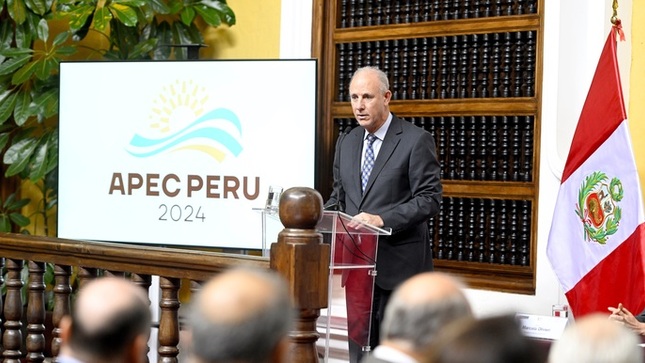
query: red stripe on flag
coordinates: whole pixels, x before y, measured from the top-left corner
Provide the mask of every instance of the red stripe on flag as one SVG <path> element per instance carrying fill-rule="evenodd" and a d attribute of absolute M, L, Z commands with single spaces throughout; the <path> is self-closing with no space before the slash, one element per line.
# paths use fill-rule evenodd
<path fill-rule="evenodd" d="M 565 182 L 568 178 L 614 131 L 627 117 L 625 110 L 618 65 L 616 57 L 616 45 L 615 32 L 613 28 L 607 39 L 596 70 L 576 128 L 562 176 L 561 183 Z"/>
<path fill-rule="evenodd" d="M 588 273 L 569 291 L 565 294 L 574 313 L 576 318 L 595 312 L 609 313 L 607 307 L 616 307 L 620 302 L 634 314 L 639 314 L 645 307 L 645 268 L 643 264 L 645 257 L 645 244 L 641 243 L 645 235 L 645 224 L 640 224 L 633 234 L 622 243 L 609 255 L 601 261 Z"/>

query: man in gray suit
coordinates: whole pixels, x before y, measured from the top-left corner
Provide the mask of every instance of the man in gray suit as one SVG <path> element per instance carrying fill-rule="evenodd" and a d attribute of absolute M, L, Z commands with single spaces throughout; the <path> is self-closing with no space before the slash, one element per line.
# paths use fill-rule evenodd
<path fill-rule="evenodd" d="M 372 307 L 373 311 L 369 346 L 373 347 L 377 345 L 380 321 L 392 290 L 406 279 L 418 273 L 433 270 L 428 221 L 439 212 L 442 194 L 440 178 L 440 167 L 437 159 L 434 139 L 428 132 L 392 114 L 389 108 L 391 96 L 388 79 L 384 72 L 374 67 L 362 67 L 354 73 L 349 89 L 353 113 L 360 126 L 341 136 L 336 149 L 333 191 L 325 207 L 334 206 L 364 223 L 378 227 L 391 228 L 392 235 L 379 237 L 377 255 L 377 270 Z M 352 349 L 356 348 L 350 343 L 350 355 L 353 362 L 357 361 Z M 361 175 L 364 169 L 371 170 L 368 176 Z M 363 191 L 362 178 L 366 181 Z"/>

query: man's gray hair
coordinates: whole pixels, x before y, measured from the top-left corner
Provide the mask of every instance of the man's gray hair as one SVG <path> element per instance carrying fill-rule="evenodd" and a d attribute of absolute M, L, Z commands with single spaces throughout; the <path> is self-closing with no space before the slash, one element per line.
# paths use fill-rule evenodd
<path fill-rule="evenodd" d="M 379 89 L 384 95 L 388 91 L 390 86 L 388 78 L 386 74 L 376 66 L 365 66 L 357 69 L 353 74 L 352 79 L 358 74 L 367 71 L 371 71 L 376 73 L 378 77 L 379 83 Z"/>
<path fill-rule="evenodd" d="M 203 316 L 196 305 L 190 309 L 189 320 L 192 330 L 192 353 L 203 362 L 209 362 L 226 363 L 230 362 L 241 363 L 260 363 L 269 362 L 272 354 L 281 340 L 285 338 L 292 327 L 295 312 L 291 303 L 288 287 L 280 275 L 270 270 L 263 270 L 249 269 L 248 271 L 258 276 L 270 286 L 273 293 L 265 300 L 263 308 L 248 315 L 243 321 L 235 322 L 216 322 Z"/>
<path fill-rule="evenodd" d="M 382 339 L 404 341 L 408 343 L 416 351 L 420 351 L 428 347 L 435 336 L 444 326 L 461 318 L 471 316 L 471 309 L 468 301 L 463 294 L 455 293 L 441 299 L 413 304 L 407 302 L 394 292 L 386 308 L 382 325 Z"/>

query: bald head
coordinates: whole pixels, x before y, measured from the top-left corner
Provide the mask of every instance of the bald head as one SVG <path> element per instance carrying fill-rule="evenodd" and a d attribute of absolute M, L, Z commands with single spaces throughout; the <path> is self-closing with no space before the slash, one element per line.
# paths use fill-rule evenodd
<path fill-rule="evenodd" d="M 101 362 L 117 362 L 126 360 L 134 362 L 139 361 L 145 356 L 145 348 L 150 329 L 151 319 L 148 298 L 143 289 L 122 278 L 110 277 L 105 277 L 93 280 L 84 285 L 79 292 L 73 308 L 71 317 L 66 317 L 61 323 L 63 342 L 61 353 L 84 361 Z"/>
<path fill-rule="evenodd" d="M 281 343 L 285 341 L 293 320 L 293 311 L 286 282 L 273 271 L 242 267 L 221 273 L 206 283 L 198 294 L 192 306 L 190 319 L 192 330 L 193 352 L 198 362 L 269 362 Z"/>
<path fill-rule="evenodd" d="M 137 305 L 141 306 L 148 307 L 148 298 L 141 287 L 136 286 L 131 282 L 122 278 L 110 277 L 105 277 L 88 282 L 80 291 L 75 302 L 75 317 L 77 322 L 81 324 L 86 332 L 92 333 L 102 328 L 115 318 L 116 315 L 128 310 Z"/>
<path fill-rule="evenodd" d="M 389 302 L 385 312 L 384 320 L 381 327 L 384 344 L 394 346 L 412 355 L 421 353 L 427 348 L 438 331 L 447 324 L 460 318 L 472 316 L 470 306 L 462 290 L 464 286 L 455 278 L 443 273 L 435 272 L 427 272 L 413 276 L 400 285 L 394 292 Z"/>
<path fill-rule="evenodd" d="M 582 363 L 604 362 L 623 363 L 638 363 L 643 361 L 643 350 L 637 345 L 641 342 L 637 335 L 620 324 L 608 319 L 607 315 L 595 313 L 577 319 L 574 324 L 568 326 L 560 338 L 552 346 L 549 353 L 549 363 L 577 362 Z"/>
<path fill-rule="evenodd" d="M 274 286 L 279 284 L 270 277 L 259 271 L 243 269 L 235 269 L 216 277 L 204 285 L 195 305 L 202 313 L 204 318 L 212 322 L 222 324 L 236 324 L 244 321 L 264 310 L 269 305 L 274 304 L 279 297 L 274 288 L 282 289 L 282 286 Z M 287 295 L 284 289 L 280 294 Z"/>
<path fill-rule="evenodd" d="M 407 305 L 420 305 L 443 300 L 447 298 L 457 297 L 466 300 L 462 291 L 463 285 L 457 280 L 451 276 L 443 273 L 435 272 L 428 272 L 415 275 L 407 280 L 399 286 L 393 298 L 401 299 L 405 301 Z"/>

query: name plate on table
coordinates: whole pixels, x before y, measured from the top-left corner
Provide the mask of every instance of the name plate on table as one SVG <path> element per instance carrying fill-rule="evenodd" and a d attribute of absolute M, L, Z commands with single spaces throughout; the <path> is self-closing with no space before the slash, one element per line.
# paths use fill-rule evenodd
<path fill-rule="evenodd" d="M 568 318 L 526 314 L 516 314 L 516 318 L 524 335 L 533 338 L 556 340 L 559 339 L 568 323 Z"/>

